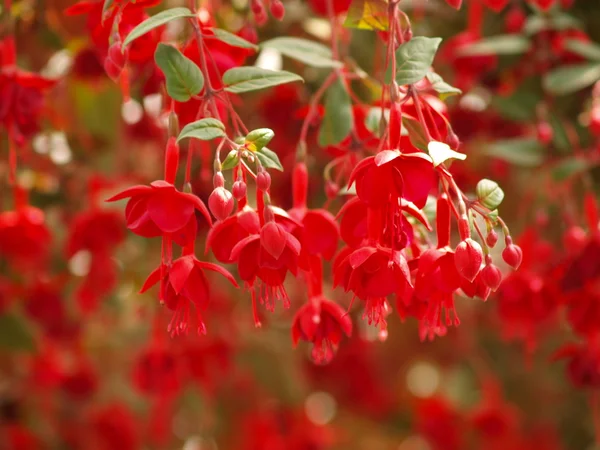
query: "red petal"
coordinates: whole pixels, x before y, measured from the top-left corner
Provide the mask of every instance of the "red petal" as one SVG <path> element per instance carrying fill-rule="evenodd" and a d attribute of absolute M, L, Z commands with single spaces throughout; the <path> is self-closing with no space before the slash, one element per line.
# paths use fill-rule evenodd
<path fill-rule="evenodd" d="M 374 157 L 372 156 L 364 159 L 356 165 L 349 177 L 348 184 L 349 188 L 353 184 L 358 177 L 363 171 L 368 169 L 372 165 L 374 165 Z"/>
<path fill-rule="evenodd" d="M 120 200 L 126 198 L 144 194 L 148 193 L 153 189 L 149 187 L 144 185 L 138 185 L 129 188 L 114 196 L 106 200 L 106 202 L 111 202 Z"/>
<path fill-rule="evenodd" d="M 189 277 L 191 272 L 194 267 L 194 261 L 195 257 L 192 255 L 188 255 L 179 258 L 173 262 L 172 266 L 169 271 L 169 281 L 176 293 L 179 294 L 183 289 Z"/>
<path fill-rule="evenodd" d="M 373 255 L 377 253 L 377 249 L 373 247 L 364 247 L 355 251 L 349 256 L 349 260 L 350 266 L 354 269 L 362 265 L 366 261 Z"/>
<path fill-rule="evenodd" d="M 233 286 L 237 288 L 239 287 L 235 279 L 229 271 L 219 265 L 207 262 L 196 260 L 194 265 L 200 269 L 205 269 L 209 270 L 214 271 L 220 274 L 230 282 Z"/>
<path fill-rule="evenodd" d="M 139 293 L 143 293 L 146 291 L 158 282 L 160 281 L 161 269 L 160 265 L 159 267 L 152 272 L 145 281 L 142 287 L 139 292 Z"/>
<path fill-rule="evenodd" d="M 279 225 L 274 222 L 268 222 L 263 227 L 260 234 L 261 245 L 273 258 L 278 259 L 285 249 L 287 240 L 288 233 Z"/>
<path fill-rule="evenodd" d="M 230 259 L 235 262 L 240 256 L 240 254 L 244 247 L 251 244 L 255 241 L 260 240 L 260 236 L 256 234 L 247 237 L 243 239 L 234 246 L 231 252 Z"/>
<path fill-rule="evenodd" d="M 384 150 L 380 152 L 374 157 L 375 166 L 376 165 L 378 167 L 385 164 L 390 162 L 399 157 L 401 154 L 399 151 L 395 150 Z"/>
<path fill-rule="evenodd" d="M 207 222 L 209 226 L 212 226 L 212 220 L 209 212 L 205 205 L 200 198 L 195 195 L 183 193 L 182 195 L 186 198 L 190 200 L 196 210 L 197 209 L 203 215 Z"/>
<path fill-rule="evenodd" d="M 194 208 L 193 204 L 182 194 L 168 191 L 164 192 L 157 190 L 150 197 L 148 201 L 148 211 L 151 219 L 163 232 L 170 233 L 178 231 L 185 226 L 193 214 Z"/>

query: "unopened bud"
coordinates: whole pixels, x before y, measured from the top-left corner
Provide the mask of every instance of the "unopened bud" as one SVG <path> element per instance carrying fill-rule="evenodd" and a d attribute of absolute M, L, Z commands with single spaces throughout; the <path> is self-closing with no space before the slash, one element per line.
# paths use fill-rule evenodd
<path fill-rule="evenodd" d="M 212 214 L 219 220 L 223 220 L 228 217 L 231 213 L 233 209 L 234 203 L 232 194 L 227 190 L 223 186 L 215 188 L 209 197 L 208 201 L 208 205 Z"/>
<path fill-rule="evenodd" d="M 498 235 L 496 231 L 492 229 L 491 229 L 487 236 L 486 237 L 486 241 L 487 245 L 491 248 L 495 247 L 496 244 L 498 240 Z"/>
<path fill-rule="evenodd" d="M 522 261 L 522 251 L 520 247 L 512 243 L 512 239 L 509 235 L 505 240 L 506 246 L 502 253 L 502 257 L 505 262 L 514 269 L 517 269 L 520 265 Z"/>
<path fill-rule="evenodd" d="M 236 200 L 240 200 L 246 196 L 247 187 L 245 182 L 240 180 L 239 180 L 235 182 L 234 183 L 232 189 L 233 196 L 234 196 Z"/>
<path fill-rule="evenodd" d="M 271 182 L 271 177 L 269 173 L 263 170 L 263 171 L 259 172 L 257 175 L 256 181 L 258 189 L 262 191 L 266 191 L 270 188 Z"/>
<path fill-rule="evenodd" d="M 270 11 L 272 16 L 277 20 L 281 21 L 283 18 L 285 14 L 285 8 L 283 4 L 280 0 L 272 0 L 270 4 Z"/>
<path fill-rule="evenodd" d="M 216 172 L 213 177 L 213 184 L 214 188 L 223 187 L 225 182 L 224 176 L 223 176 L 222 172 L 218 171 L 220 172 Z"/>
<path fill-rule="evenodd" d="M 538 123 L 536 128 L 537 138 L 540 143 L 547 145 L 551 143 L 553 139 L 553 130 L 548 122 L 543 121 Z"/>
<path fill-rule="evenodd" d="M 461 276 L 472 282 L 480 271 L 483 260 L 483 252 L 480 244 L 470 238 L 467 238 L 460 243 L 456 248 L 454 258 L 456 267 Z"/>
<path fill-rule="evenodd" d="M 488 255 L 486 258 L 486 264 L 481 272 L 481 276 L 482 280 L 487 287 L 489 287 L 492 291 L 496 291 L 500 285 L 502 280 L 502 274 L 499 268 L 493 264 L 490 256 Z"/>

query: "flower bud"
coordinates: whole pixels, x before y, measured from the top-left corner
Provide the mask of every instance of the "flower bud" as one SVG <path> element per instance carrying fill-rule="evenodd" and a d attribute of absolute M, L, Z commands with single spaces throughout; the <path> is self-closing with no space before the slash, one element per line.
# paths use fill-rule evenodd
<path fill-rule="evenodd" d="M 571 226 L 563 235 L 563 244 L 565 248 L 571 253 L 576 253 L 582 248 L 586 241 L 587 235 L 584 229 L 578 226 Z"/>
<path fill-rule="evenodd" d="M 446 143 L 451 149 L 458 150 L 460 146 L 460 141 L 458 137 L 450 127 L 447 134 Z"/>
<path fill-rule="evenodd" d="M 215 173 L 213 177 L 213 184 L 214 188 L 223 187 L 225 182 L 222 172 L 219 171 Z"/>
<path fill-rule="evenodd" d="M 326 196 L 328 199 L 332 199 L 336 197 L 338 195 L 339 191 L 340 190 L 338 185 L 334 182 L 330 180 L 327 180 L 325 184 L 325 192 Z"/>
<path fill-rule="evenodd" d="M 547 145 L 551 143 L 553 139 L 553 130 L 548 122 L 543 121 L 543 122 L 538 123 L 536 128 L 537 138 L 540 143 Z"/>
<path fill-rule="evenodd" d="M 269 188 L 271 184 L 271 177 L 269 173 L 263 170 L 263 171 L 259 172 L 257 175 L 256 181 L 258 189 L 262 191 L 267 191 Z"/>
<path fill-rule="evenodd" d="M 412 27 L 410 27 L 406 29 L 403 34 L 403 38 L 404 42 L 407 42 L 411 40 L 413 36 L 413 34 Z"/>
<path fill-rule="evenodd" d="M 523 10 L 519 7 L 512 7 L 507 13 L 505 17 L 505 28 L 506 32 L 511 33 L 520 33 L 524 26 L 527 20 L 527 17 Z"/>
<path fill-rule="evenodd" d="M 482 280 L 486 286 L 490 288 L 492 291 L 496 291 L 500 285 L 502 280 L 502 274 L 499 268 L 493 264 L 490 256 L 488 255 L 486 258 L 486 264 L 483 268 L 481 272 L 481 276 Z"/>
<path fill-rule="evenodd" d="M 512 239 L 510 236 L 505 239 L 506 246 L 502 253 L 502 257 L 505 262 L 510 266 L 515 269 L 519 267 L 522 261 L 522 251 L 520 247 L 512 243 Z"/>
<path fill-rule="evenodd" d="M 593 107 L 590 113 L 590 120 L 589 124 L 590 132 L 596 137 L 600 137 L 600 107 L 596 106 L 594 107 Z"/>
<path fill-rule="evenodd" d="M 454 257 L 455 265 L 461 276 L 470 281 L 473 281 L 479 272 L 483 261 L 483 252 L 480 244 L 470 238 L 467 238 L 460 243 L 456 248 Z"/>
<path fill-rule="evenodd" d="M 114 43 L 109 47 L 108 54 L 108 58 L 111 59 L 114 64 L 121 69 L 124 67 L 127 62 L 128 58 L 128 48 L 122 48 L 121 43 Z"/>
<path fill-rule="evenodd" d="M 114 81 L 116 82 L 119 78 L 122 71 L 122 68 L 117 66 L 110 58 L 106 58 L 104 62 L 104 67 L 105 71 L 110 78 Z"/>
<path fill-rule="evenodd" d="M 491 248 L 495 247 L 496 244 L 498 240 L 498 235 L 496 231 L 492 229 L 491 229 L 487 236 L 486 237 L 486 241 L 487 245 Z"/>
<path fill-rule="evenodd" d="M 253 14 L 258 15 L 260 15 L 264 13 L 264 6 L 261 0 L 252 0 L 250 5 L 252 10 Z"/>
<path fill-rule="evenodd" d="M 281 21 L 283 18 L 285 14 L 285 9 L 283 3 L 279 0 L 272 0 L 270 4 L 270 11 L 272 16 L 277 20 Z"/>
<path fill-rule="evenodd" d="M 223 220 L 228 217 L 231 213 L 233 209 L 234 205 L 233 197 L 231 193 L 222 186 L 215 188 L 209 197 L 208 201 L 208 205 L 211 212 L 218 220 Z"/>
<path fill-rule="evenodd" d="M 297 162 L 293 170 L 292 178 L 293 202 L 294 208 L 306 208 L 307 204 L 308 180 L 308 171 L 305 163 L 301 162 Z"/>
<path fill-rule="evenodd" d="M 246 196 L 247 187 L 245 182 L 240 180 L 237 181 L 233 183 L 232 192 L 235 199 L 239 201 L 240 200 Z"/>

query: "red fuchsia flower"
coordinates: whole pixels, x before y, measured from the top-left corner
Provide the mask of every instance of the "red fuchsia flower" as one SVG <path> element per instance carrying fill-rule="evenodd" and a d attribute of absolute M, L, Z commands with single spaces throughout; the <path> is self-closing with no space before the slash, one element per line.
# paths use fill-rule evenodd
<path fill-rule="evenodd" d="M 82 355 L 76 355 L 77 360 L 74 366 L 67 372 L 63 374 L 60 387 L 67 394 L 76 400 L 84 401 L 90 398 L 97 390 L 99 383 L 98 376 L 94 367 Z"/>
<path fill-rule="evenodd" d="M 198 333 L 206 334 L 206 327 L 202 318 L 201 312 L 207 309 L 210 298 L 210 292 L 208 280 L 203 270 L 209 270 L 219 273 L 229 281 L 233 286 L 238 287 L 237 283 L 233 277 L 227 270 L 216 264 L 200 261 L 192 254 L 188 254 L 173 261 L 171 266 L 162 265 L 149 275 L 140 292 L 142 293 L 160 281 L 160 299 L 174 314 L 167 330 L 173 335 L 189 332 L 190 323 L 190 306 L 194 306 L 196 310 L 198 326 Z"/>
<path fill-rule="evenodd" d="M 339 228 L 334 216 L 325 209 L 307 209 L 308 184 L 309 180 L 306 164 L 298 162 L 294 167 L 292 176 L 293 196 L 293 207 L 289 212 L 290 217 L 303 225 L 294 229 L 293 233 L 301 243 L 300 265 L 305 270 L 309 270 L 309 257 L 321 257 L 328 261 L 333 257 L 337 249 L 339 237 Z"/>
<path fill-rule="evenodd" d="M 347 247 L 341 250 L 334 262 L 334 286 L 342 285 L 346 292 L 350 291 L 357 297 L 365 302 L 365 311 L 362 317 L 367 319 L 369 324 L 373 324 L 380 327 L 381 338 L 385 338 L 387 334 L 387 324 L 385 318 L 390 312 L 386 297 L 395 293 L 404 293 L 412 291 L 412 287 L 410 272 L 405 256 L 399 251 L 395 251 L 385 248 L 370 246 L 367 246 L 354 250 Z"/>
<path fill-rule="evenodd" d="M 412 314 L 420 320 L 420 331 L 421 339 L 427 338 L 432 339 L 437 335 L 445 335 L 447 326 L 460 324 L 455 308 L 454 299 L 454 292 L 460 288 L 462 278 L 457 271 L 452 250 L 447 247 L 436 249 L 431 249 L 423 253 L 419 259 L 416 274 L 414 292 L 412 296 L 397 297 L 401 317 Z M 443 318 L 445 310 L 445 321 Z"/>
<path fill-rule="evenodd" d="M 252 293 L 252 300 L 255 325 L 260 326 L 256 304 L 256 295 L 269 311 L 274 311 L 274 299 L 282 300 L 285 308 L 289 308 L 289 299 L 283 284 L 289 270 L 294 276 L 297 274 L 298 260 L 301 250 L 301 244 L 284 226 L 270 219 L 261 227 L 260 234 L 253 234 L 243 239 L 234 246 L 231 253 L 231 259 L 237 262 L 239 275 L 247 287 Z M 258 285 L 258 294 L 254 288 Z"/>
<path fill-rule="evenodd" d="M 11 450 L 34 450 L 43 449 L 38 439 L 34 434 L 34 433 L 21 424 L 16 423 L 12 424 L 8 424 L 0 430 L 5 437 L 5 442 L 8 446 L 7 448 Z"/>
<path fill-rule="evenodd" d="M 555 360 L 567 359 L 567 375 L 571 383 L 578 388 L 582 388 L 597 389 L 600 385 L 600 348 L 598 335 L 582 343 L 570 343 L 565 345 L 555 352 L 552 359 Z"/>
<path fill-rule="evenodd" d="M 339 305 L 322 296 L 311 299 L 296 312 L 292 326 L 292 339 L 295 347 L 299 340 L 304 340 L 313 344 L 313 348 L 311 353 L 313 361 L 318 364 L 325 364 L 330 362 L 336 352 L 343 335 L 350 337 L 352 330 L 352 322 L 348 313 Z"/>
<path fill-rule="evenodd" d="M 481 39 L 478 33 L 469 30 L 458 34 L 446 41 L 439 53 L 439 57 L 440 63 L 444 63 L 450 65 L 453 71 L 457 76 L 452 84 L 465 91 L 470 90 L 483 75 L 495 69 L 498 63 L 498 56 L 493 54 L 471 56 L 463 52 L 468 46 L 477 42 Z"/>
<path fill-rule="evenodd" d="M 459 450 L 464 448 L 464 419 L 460 414 L 448 401 L 441 397 L 433 397 L 425 399 L 419 400 L 416 406 L 415 413 L 416 417 L 415 430 L 428 441 L 434 450 Z"/>
<path fill-rule="evenodd" d="M 194 195 L 178 191 L 173 184 L 162 180 L 157 180 L 146 186 L 140 185 L 129 188 L 107 200 L 111 202 L 130 197 L 125 211 L 127 226 L 134 233 L 144 237 L 154 237 L 163 236 L 171 238 L 179 245 L 183 247 L 193 242 L 196 238 L 197 224 L 195 210 L 200 211 L 210 226 L 212 223 L 209 212 L 201 199 Z"/>
<path fill-rule="evenodd" d="M 519 410 L 512 405 L 506 403 L 502 397 L 499 385 L 493 380 L 488 382 L 484 382 L 483 389 L 483 399 L 474 409 L 470 411 L 469 418 L 470 423 L 477 432 L 479 436 L 479 448 L 490 448 L 499 449 L 506 448 L 510 441 L 512 441 L 519 431 Z"/>
<path fill-rule="evenodd" d="M 97 253 L 110 252 L 124 240 L 125 236 L 125 225 L 121 214 L 117 211 L 92 209 L 81 213 L 74 217 L 70 222 L 66 248 L 66 256 L 71 257 L 81 250 L 87 250 L 93 253 Z"/>
<path fill-rule="evenodd" d="M 92 412 L 90 419 L 91 430 L 94 441 L 95 448 L 99 450 L 108 450 L 118 448 L 124 450 L 138 450 L 140 447 L 140 435 L 137 420 L 129 409 L 124 405 L 120 403 L 111 403 L 96 409 Z"/>
<path fill-rule="evenodd" d="M 379 208 L 390 204 L 396 209 L 397 199 L 402 198 L 413 203 L 419 208 L 424 207 L 435 180 L 432 161 L 429 156 L 423 153 L 404 154 L 397 150 L 384 150 L 374 156 L 368 157 L 363 160 L 356 166 L 351 175 L 348 184 L 352 185 L 356 181 L 356 189 L 358 197 L 369 206 Z"/>
<path fill-rule="evenodd" d="M 45 217 L 43 211 L 37 208 L 23 205 L 17 207 L 16 211 L 8 211 L 0 213 L 0 255 L 7 260 L 10 265 L 22 270 L 39 268 L 46 260 L 51 242 L 51 235 L 45 223 Z"/>
<path fill-rule="evenodd" d="M 104 1 L 82 0 L 67 8 L 64 13 L 69 16 L 86 15 L 87 19 L 86 29 L 89 33 L 93 44 L 90 48 L 96 51 L 100 59 L 104 59 L 108 54 L 110 39 L 117 27 L 118 38 L 121 43 L 132 29 L 149 17 L 144 10 L 160 3 L 160 0 L 145 0 L 130 2 L 122 0 L 116 1 L 103 13 Z M 134 41 L 129 48 L 129 61 L 135 64 L 142 64 L 153 61 L 154 52 L 165 27 L 156 27 Z"/>
<path fill-rule="evenodd" d="M 338 213 L 338 217 L 341 217 L 340 224 L 340 231 L 341 237 L 348 246 L 355 248 L 359 247 L 368 236 L 367 222 L 368 206 L 356 196 L 346 202 Z M 426 216 L 411 203 L 401 199 L 400 203 L 403 214 L 400 214 L 400 221 L 397 221 L 399 230 L 395 232 L 395 242 L 394 248 L 402 248 L 410 246 L 413 242 L 414 238 L 414 230 L 412 225 L 407 219 L 406 214 L 412 216 L 422 224 L 427 230 L 431 231 L 432 229 Z M 384 233 L 381 240 L 384 245 L 392 248 L 391 233 Z"/>
<path fill-rule="evenodd" d="M 16 55 L 14 37 L 8 37 L 0 41 L 0 124 L 6 131 L 9 137 L 9 147 L 10 151 L 9 160 L 12 179 L 16 168 L 16 151 L 13 145 L 22 146 L 39 128 L 39 120 L 43 110 L 43 101 L 45 93 L 56 84 L 56 80 L 48 79 L 33 73 L 20 70 L 16 65 Z"/>
<path fill-rule="evenodd" d="M 156 395 L 171 395 L 180 390 L 182 377 L 182 370 L 180 362 L 176 356 L 175 352 L 156 340 L 154 340 L 149 347 L 136 357 L 132 374 L 132 381 L 135 388 L 144 394 L 153 396 Z"/>

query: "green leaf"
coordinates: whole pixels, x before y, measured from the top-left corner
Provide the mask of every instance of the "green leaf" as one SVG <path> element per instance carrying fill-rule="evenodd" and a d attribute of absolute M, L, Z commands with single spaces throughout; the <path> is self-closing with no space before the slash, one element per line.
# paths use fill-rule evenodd
<path fill-rule="evenodd" d="M 373 107 L 369 109 L 364 122 L 367 129 L 373 133 L 379 133 L 382 115 L 382 113 L 384 117 L 384 121 L 388 122 L 390 112 L 388 108 L 383 109 L 380 107 Z"/>
<path fill-rule="evenodd" d="M 343 66 L 342 62 L 332 59 L 332 53 L 330 48 L 320 43 L 300 38 L 292 37 L 279 37 L 260 43 L 261 50 L 269 48 L 276 50 L 281 54 L 310 66 L 320 68 L 334 68 Z"/>
<path fill-rule="evenodd" d="M 435 141 L 430 141 L 427 147 L 429 155 L 430 155 L 433 161 L 434 167 L 436 167 L 441 164 L 450 159 L 466 160 L 467 155 L 457 152 L 453 150 L 446 144 L 441 142 Z"/>
<path fill-rule="evenodd" d="M 572 157 L 562 161 L 558 164 L 553 167 L 551 172 L 554 180 L 559 182 L 567 179 L 577 174 L 585 171 L 589 168 L 589 164 L 586 160 L 574 157 Z"/>
<path fill-rule="evenodd" d="M 566 49 L 580 56 L 593 61 L 600 61 L 600 46 L 596 43 L 592 42 L 588 42 L 575 39 L 567 39 L 564 44 Z"/>
<path fill-rule="evenodd" d="M 245 66 L 243 67 L 236 67 L 229 70 L 223 75 L 223 81 L 226 91 L 234 93 L 239 93 L 259 90 L 278 85 L 297 81 L 304 82 L 303 78 L 293 73 L 285 71 L 273 71 L 251 66 Z"/>
<path fill-rule="evenodd" d="M 431 83 L 433 89 L 440 94 L 440 98 L 443 100 L 449 96 L 462 94 L 462 91 L 460 89 L 456 88 L 445 82 L 441 76 L 434 72 L 428 72 L 426 76 L 427 80 Z"/>
<path fill-rule="evenodd" d="M 235 47 L 250 49 L 254 50 L 258 50 L 258 46 L 236 35 L 225 30 L 217 28 L 213 28 L 212 30 L 216 38 L 223 42 Z"/>
<path fill-rule="evenodd" d="M 126 46 L 136 39 L 154 29 L 172 20 L 180 18 L 191 18 L 195 17 L 189 9 L 184 7 L 178 7 L 166 10 L 165 10 L 147 19 L 135 27 L 128 35 L 123 42 L 123 46 Z"/>
<path fill-rule="evenodd" d="M 437 50 L 442 40 L 441 38 L 431 38 L 419 36 L 414 38 L 400 46 L 396 52 L 396 62 L 397 66 L 396 79 L 397 83 L 401 85 L 412 84 L 422 80 L 428 73 L 432 64 Z"/>
<path fill-rule="evenodd" d="M 324 105 L 325 111 L 318 138 L 319 145 L 323 147 L 338 144 L 348 136 L 353 126 L 353 114 L 351 100 L 346 88 L 341 80 L 337 79 L 329 88 L 326 93 Z"/>
<path fill-rule="evenodd" d="M 487 179 L 483 179 L 478 182 L 476 188 L 476 192 L 478 200 L 485 207 L 490 210 L 495 210 L 500 205 L 504 198 L 504 193 L 497 183 L 491 180 Z"/>
<path fill-rule="evenodd" d="M 548 73 L 543 79 L 543 87 L 550 93 L 556 95 L 563 95 L 575 92 L 585 88 L 593 84 L 600 79 L 600 64 L 596 63 L 585 63 L 575 65 L 560 67 Z"/>
<path fill-rule="evenodd" d="M 273 151 L 265 147 L 264 147 L 253 154 L 258 158 L 258 159 L 263 167 L 269 169 L 274 169 L 280 171 L 284 170 L 276 153 Z"/>
<path fill-rule="evenodd" d="M 260 129 L 256 129 L 250 132 L 246 137 L 244 143 L 249 150 L 253 152 L 260 151 L 264 147 L 271 141 L 274 136 L 273 130 L 266 128 L 262 128 Z"/>
<path fill-rule="evenodd" d="M 211 140 L 217 138 L 226 136 L 224 124 L 218 120 L 213 118 L 204 118 L 186 125 L 181 131 L 176 141 L 179 141 L 185 138 L 194 138 L 202 140 Z"/>
<path fill-rule="evenodd" d="M 192 60 L 184 56 L 179 50 L 172 46 L 161 43 L 158 44 L 155 54 L 155 61 L 165 75 L 167 92 L 170 97 L 179 102 L 186 102 L 193 96 L 199 94 L 204 85 L 204 78 L 200 69 Z"/>
<path fill-rule="evenodd" d="M 424 151 L 427 150 L 428 140 L 424 129 L 419 121 L 409 116 L 403 114 L 402 119 L 402 126 L 406 131 L 408 135 L 411 142 L 415 147 Z"/>
<path fill-rule="evenodd" d="M 102 22 L 103 22 L 107 15 L 107 14 L 112 7 L 114 3 L 114 0 L 104 0 L 102 12 Z"/>
<path fill-rule="evenodd" d="M 345 27 L 366 30 L 377 30 L 384 31 L 389 28 L 388 13 L 388 6 L 386 0 L 352 0 L 344 24 Z"/>
<path fill-rule="evenodd" d="M 232 169 L 238 165 L 239 161 L 239 152 L 236 150 L 231 150 L 221 165 L 221 170 L 227 170 Z"/>
<path fill-rule="evenodd" d="M 532 35 L 548 29 L 556 30 L 575 29 L 581 29 L 582 25 L 581 22 L 572 16 L 562 12 L 555 12 L 552 16 L 538 15 L 531 15 L 528 19 L 522 31 L 527 34 Z"/>
<path fill-rule="evenodd" d="M 466 46 L 460 50 L 460 54 L 469 56 L 486 55 L 515 55 L 524 53 L 531 48 L 531 42 L 524 36 L 508 34 L 509 35 L 497 35 L 492 37 L 486 38 Z"/>
<path fill-rule="evenodd" d="M 540 165 L 544 159 L 544 148 L 537 139 L 517 138 L 497 141 L 488 145 L 484 150 L 486 154 L 516 165 L 523 167 L 535 167 Z"/>
<path fill-rule="evenodd" d="M 0 348 L 1 348 L 13 351 L 20 351 L 33 352 L 35 349 L 35 344 L 34 339 L 27 326 L 20 316 L 12 313 L 5 313 L 0 316 Z"/>

